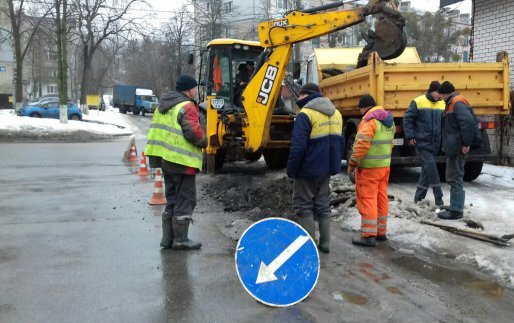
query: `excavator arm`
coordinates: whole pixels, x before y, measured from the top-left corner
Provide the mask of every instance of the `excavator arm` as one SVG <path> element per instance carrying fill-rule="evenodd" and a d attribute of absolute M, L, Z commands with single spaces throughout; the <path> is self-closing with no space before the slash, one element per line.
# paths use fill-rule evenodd
<path fill-rule="evenodd" d="M 268 140 L 273 108 L 279 95 L 280 91 L 292 50 L 293 44 L 322 36 L 351 26 L 362 22 L 369 15 L 380 14 L 380 21 L 384 20 L 387 24 L 388 31 L 380 32 L 380 25 L 377 25 L 374 37 L 369 37 L 367 49 L 370 52 L 374 50 L 384 53 L 385 58 L 392 58 L 401 55 L 406 45 L 403 29 L 404 21 L 400 14 L 393 9 L 385 6 L 386 0 L 370 0 L 366 6 L 346 10 L 323 12 L 319 11 L 340 7 L 345 3 L 339 2 L 302 11 L 291 11 L 284 18 L 260 23 L 258 28 L 260 43 L 265 48 L 258 60 L 254 74 L 242 95 L 242 100 L 247 116 L 247 126 L 252 131 L 245 131 L 247 140 L 246 147 L 249 151 L 255 151 L 266 146 Z"/>

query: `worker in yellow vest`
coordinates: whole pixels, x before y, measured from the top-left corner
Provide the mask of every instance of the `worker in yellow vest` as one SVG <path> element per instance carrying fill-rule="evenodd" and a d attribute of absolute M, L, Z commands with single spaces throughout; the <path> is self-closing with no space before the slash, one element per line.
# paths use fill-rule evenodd
<path fill-rule="evenodd" d="M 375 247 L 377 241 L 386 241 L 387 221 L 389 211 L 387 190 L 390 171 L 391 156 L 395 131 L 395 127 L 392 113 L 377 105 L 372 95 L 364 95 L 359 102 L 359 109 L 363 117 L 358 127 L 352 153 L 347 170 L 349 175 L 355 170 L 355 179 L 357 198 L 357 207 L 361 217 L 361 235 L 352 239 L 352 244 L 371 247 Z"/>
<path fill-rule="evenodd" d="M 413 99 L 408 108 L 404 116 L 403 123 L 404 136 L 410 146 L 415 147 L 421 160 L 421 173 L 418 182 L 414 198 L 415 203 L 424 200 L 429 189 L 431 187 L 435 198 L 435 204 L 439 206 L 443 205 L 443 195 L 436 161 L 441 145 L 441 125 L 442 115 L 445 109 L 445 102 L 441 99 L 440 95 L 437 91 L 441 85 L 438 81 L 432 81 L 426 93 Z"/>
<path fill-rule="evenodd" d="M 148 134 L 148 139 L 145 151 L 146 156 L 154 156 L 162 158 L 162 167 L 167 205 L 162 215 L 162 221 L 163 235 L 160 244 L 162 248 L 167 248 L 189 250 L 201 248 L 201 242 L 192 241 L 188 237 L 188 231 L 194 209 L 196 205 L 196 187 L 195 174 L 202 169 L 203 154 L 202 150 L 207 144 L 205 134 L 199 119 L 199 108 L 195 101 L 197 93 L 197 81 L 189 75 L 181 75 L 176 82 L 176 91 L 167 92 L 161 99 L 158 108 L 154 113 Z"/>

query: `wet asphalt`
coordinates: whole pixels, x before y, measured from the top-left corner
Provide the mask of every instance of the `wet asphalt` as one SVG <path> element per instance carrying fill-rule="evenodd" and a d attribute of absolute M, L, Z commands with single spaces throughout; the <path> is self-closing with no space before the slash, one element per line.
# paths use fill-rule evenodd
<path fill-rule="evenodd" d="M 121 161 L 128 142 L 126 140 L 98 143 L 38 143 L 0 144 L 0 322 L 354 322 L 358 321 L 419 322 L 474 322 L 510 322 L 514 312 L 513 292 L 480 277 L 468 268 L 459 268 L 448 260 L 403 255 L 386 244 L 374 250 L 355 248 L 350 243 L 351 234 L 343 232 L 335 224 L 332 228 L 331 254 L 321 256 L 321 274 L 316 288 L 306 300 L 292 307 L 276 309 L 262 305 L 249 296 L 239 282 L 234 266 L 235 242 L 222 233 L 221 229 L 241 215 L 226 214 L 208 197 L 200 194 L 191 236 L 205 243 L 201 250 L 192 252 L 161 250 L 159 244 L 161 234 L 160 217 L 163 207 L 146 204 L 153 191 L 153 180 L 136 176 L 140 163 L 131 164 Z M 199 189 L 212 178 L 201 174 L 198 178 Z M 137 150 L 143 149 L 144 140 L 137 140 Z"/>

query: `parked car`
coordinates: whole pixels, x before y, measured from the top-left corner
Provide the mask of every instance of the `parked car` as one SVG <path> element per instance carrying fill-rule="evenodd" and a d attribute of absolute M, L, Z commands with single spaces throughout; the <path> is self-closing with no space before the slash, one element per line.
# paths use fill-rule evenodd
<path fill-rule="evenodd" d="M 18 116 L 26 116 L 38 118 L 50 118 L 59 119 L 59 105 L 58 101 L 52 101 L 37 105 L 30 105 L 22 107 L 18 112 Z M 79 108 L 77 104 L 68 103 L 67 111 L 68 119 L 71 120 L 82 120 L 82 113 Z"/>

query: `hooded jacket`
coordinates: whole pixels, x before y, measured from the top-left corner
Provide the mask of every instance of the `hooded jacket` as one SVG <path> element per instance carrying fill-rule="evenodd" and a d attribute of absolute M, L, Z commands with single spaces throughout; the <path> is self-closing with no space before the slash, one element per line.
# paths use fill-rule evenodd
<path fill-rule="evenodd" d="M 416 139 L 416 145 L 418 149 L 425 149 L 437 154 L 439 151 L 441 144 L 441 125 L 442 115 L 444 111 L 444 102 L 435 100 L 429 92 L 424 95 L 428 101 L 424 100 L 419 100 L 423 97 L 418 97 L 412 101 L 404 116 L 403 123 L 405 138 L 408 141 L 412 139 Z M 427 102 L 426 106 L 418 106 L 417 101 Z"/>
<path fill-rule="evenodd" d="M 293 130 L 287 167 L 287 173 L 289 177 L 306 177 L 310 178 L 336 174 L 340 172 L 342 155 L 344 147 L 344 138 L 342 134 L 343 128 L 343 123 L 341 115 L 335 108 L 331 101 L 327 98 L 323 97 L 319 93 L 315 93 L 298 102 L 300 107 L 304 106 L 297 115 L 295 121 Z"/>
<path fill-rule="evenodd" d="M 207 144 L 205 133 L 201 125 L 199 118 L 199 109 L 195 101 L 180 92 L 174 91 L 170 91 L 163 95 L 160 100 L 158 108 L 158 112 L 165 115 L 169 110 L 178 104 L 189 101 L 190 102 L 182 107 L 177 117 L 185 139 L 194 145 L 200 148 L 205 148 Z M 197 170 L 193 168 L 162 160 L 162 168 L 170 173 L 187 174 L 195 174 Z"/>
<path fill-rule="evenodd" d="M 484 144 L 480 130 L 477 125 L 478 124 L 478 120 L 471 107 L 467 102 L 462 100 L 464 98 L 457 93 L 455 93 L 446 100 L 446 108 L 443 115 L 443 150 L 446 156 L 457 156 L 461 151 L 462 147 L 470 146 L 472 150 L 483 147 Z"/>
<path fill-rule="evenodd" d="M 377 125 L 373 120 L 375 119 L 381 122 L 386 127 L 394 126 L 394 119 L 392 113 L 378 106 L 376 106 L 368 110 L 361 121 L 357 135 L 354 143 L 352 155 L 350 161 L 350 165 L 354 167 L 358 166 L 360 160 L 366 156 L 370 148 L 377 129 Z M 391 150 L 393 144 L 391 141 Z"/>

